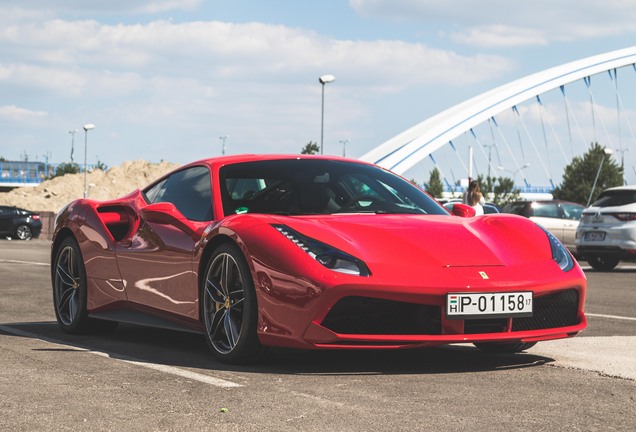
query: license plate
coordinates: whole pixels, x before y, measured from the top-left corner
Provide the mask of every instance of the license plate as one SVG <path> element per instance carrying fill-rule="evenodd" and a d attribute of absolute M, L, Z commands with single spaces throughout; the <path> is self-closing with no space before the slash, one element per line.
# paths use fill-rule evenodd
<path fill-rule="evenodd" d="M 492 318 L 511 317 L 527 317 L 532 316 L 533 308 L 533 296 L 532 292 L 508 292 L 504 293 L 451 293 L 447 294 L 446 316 L 450 319 Z"/>
<path fill-rule="evenodd" d="M 587 241 L 602 241 L 605 239 L 606 233 L 601 231 L 591 231 L 585 233 L 583 239 Z"/>

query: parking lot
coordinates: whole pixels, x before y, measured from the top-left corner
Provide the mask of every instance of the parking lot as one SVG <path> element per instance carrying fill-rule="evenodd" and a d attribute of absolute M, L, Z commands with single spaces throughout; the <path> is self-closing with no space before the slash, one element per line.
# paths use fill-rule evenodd
<path fill-rule="evenodd" d="M 202 336 L 124 325 L 110 335 L 68 336 L 57 329 L 51 299 L 48 241 L 40 240 L 25 242 L 0 240 L 0 357 L 1 431 L 90 430 L 166 431 L 171 430 L 264 431 L 353 431 L 386 430 L 469 431 L 473 430 L 594 431 L 633 430 L 636 416 L 636 265 L 622 264 L 614 272 L 595 272 L 583 263 L 589 282 L 587 303 L 588 329 L 575 339 L 542 342 L 524 354 L 496 355 L 483 353 L 468 345 L 432 349 L 376 352 L 320 351 L 278 351 L 262 364 L 238 367 L 220 364 L 210 357 Z"/>

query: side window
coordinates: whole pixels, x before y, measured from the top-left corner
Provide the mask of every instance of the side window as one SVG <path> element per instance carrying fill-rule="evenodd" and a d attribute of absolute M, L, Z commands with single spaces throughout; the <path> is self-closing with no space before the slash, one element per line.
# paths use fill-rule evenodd
<path fill-rule="evenodd" d="M 558 206 L 554 203 L 533 203 L 532 207 L 534 216 L 540 217 L 559 218 Z"/>
<path fill-rule="evenodd" d="M 209 170 L 206 167 L 198 166 L 179 171 L 173 174 L 159 183 L 144 191 L 145 198 L 149 203 L 166 202 L 173 203 L 178 210 L 188 219 L 196 221 L 208 221 L 212 219 L 212 200 L 210 176 Z"/>
<path fill-rule="evenodd" d="M 580 220 L 582 212 L 584 208 L 579 206 L 577 206 L 570 204 L 564 203 L 563 206 L 564 214 L 566 219 L 576 220 Z"/>
<path fill-rule="evenodd" d="M 527 217 L 533 216 L 531 207 L 528 212 L 527 208 L 526 208 L 528 203 L 524 202 L 518 203 L 511 203 L 506 205 L 503 212 L 511 213 Z"/>

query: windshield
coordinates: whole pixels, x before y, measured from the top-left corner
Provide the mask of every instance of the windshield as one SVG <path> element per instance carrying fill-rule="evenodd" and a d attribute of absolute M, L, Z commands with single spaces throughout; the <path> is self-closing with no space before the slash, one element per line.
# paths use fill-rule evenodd
<path fill-rule="evenodd" d="M 421 190 L 398 176 L 376 167 L 352 162 L 311 159 L 286 159 L 240 163 L 222 167 L 220 171 L 220 181 L 225 215 L 245 213 L 256 213 L 298 215 L 349 213 L 420 214 L 449 214 L 446 210 Z"/>

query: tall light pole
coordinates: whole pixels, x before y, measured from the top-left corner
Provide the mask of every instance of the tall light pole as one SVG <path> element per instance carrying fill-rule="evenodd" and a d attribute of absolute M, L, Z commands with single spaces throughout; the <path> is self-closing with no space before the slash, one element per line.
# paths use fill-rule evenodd
<path fill-rule="evenodd" d="M 507 169 L 500 165 L 499 167 L 498 165 L 498 169 L 509 172 L 513 174 L 513 189 L 516 185 L 516 174 L 520 172 L 524 169 L 529 167 L 530 165 L 530 163 L 525 163 L 523 166 L 516 170 L 515 171 Z"/>
<path fill-rule="evenodd" d="M 319 77 L 319 81 L 322 86 L 322 93 L 321 116 L 321 137 L 320 150 L 321 156 L 323 153 L 323 148 L 324 126 L 324 94 L 325 84 L 335 81 L 335 76 L 328 74 L 327 75 L 323 75 Z"/>
<path fill-rule="evenodd" d="M 83 128 L 85 132 L 85 143 L 84 164 L 84 195 L 83 193 L 84 198 L 87 198 L 87 139 L 88 131 L 94 129 L 96 125 L 92 124 L 84 124 Z"/>
<path fill-rule="evenodd" d="M 219 138 L 222 142 L 222 155 L 225 155 L 226 151 L 226 139 L 229 138 L 229 135 L 224 135 L 219 137 Z"/>
<path fill-rule="evenodd" d="M 594 182 L 587 202 L 586 207 L 589 207 L 599 176 L 605 159 L 605 155 L 610 156 L 613 154 L 613 150 L 608 148 L 604 148 L 604 152 L 602 156 L 601 162 L 600 162 Z"/>
<path fill-rule="evenodd" d="M 343 157 L 346 157 L 346 146 L 349 141 L 351 140 L 347 139 L 344 139 L 346 140 L 340 140 L 338 141 L 342 144 L 343 152 Z"/>
<path fill-rule="evenodd" d="M 70 158 L 70 162 L 73 163 L 74 145 L 74 138 L 76 131 L 77 133 L 77 128 L 73 130 L 69 131 L 69 135 L 70 133 L 72 138 L 71 141 L 71 147 Z"/>

